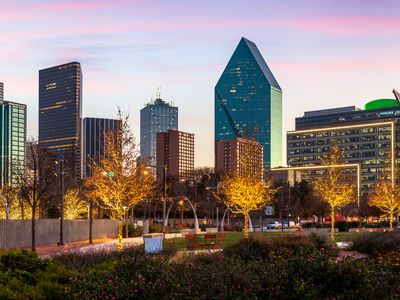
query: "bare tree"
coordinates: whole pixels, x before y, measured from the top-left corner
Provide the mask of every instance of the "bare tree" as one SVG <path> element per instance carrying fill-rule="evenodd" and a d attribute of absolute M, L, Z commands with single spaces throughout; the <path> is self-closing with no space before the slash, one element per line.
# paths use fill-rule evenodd
<path fill-rule="evenodd" d="M 28 158 L 26 165 L 26 170 L 19 177 L 18 181 L 21 191 L 21 195 L 23 199 L 29 206 L 31 210 L 31 227 L 32 225 L 31 245 L 32 251 L 36 251 L 36 233 L 35 229 L 37 215 L 40 207 L 43 207 L 52 197 L 51 190 L 56 180 L 55 171 L 55 165 L 51 155 L 45 149 L 41 148 L 38 142 L 32 139 L 27 142 L 27 154 Z"/>

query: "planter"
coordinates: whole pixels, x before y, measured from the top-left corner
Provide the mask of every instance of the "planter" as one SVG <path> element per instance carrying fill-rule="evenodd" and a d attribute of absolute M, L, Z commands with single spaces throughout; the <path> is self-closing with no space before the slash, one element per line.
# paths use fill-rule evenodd
<path fill-rule="evenodd" d="M 161 252 L 163 248 L 163 235 L 160 233 L 154 233 L 152 234 L 147 234 L 143 235 L 145 251 L 146 254 L 150 254 L 157 253 Z"/>

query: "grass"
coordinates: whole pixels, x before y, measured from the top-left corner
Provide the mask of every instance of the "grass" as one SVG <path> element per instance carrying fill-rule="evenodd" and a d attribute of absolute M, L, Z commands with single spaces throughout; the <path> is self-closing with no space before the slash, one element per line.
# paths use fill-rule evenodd
<path fill-rule="evenodd" d="M 243 238 L 243 236 L 244 236 L 242 232 L 225 232 L 224 245 L 222 246 L 223 248 L 234 243 Z M 186 248 L 186 243 L 185 238 L 172 238 L 174 239 L 169 239 L 165 241 L 165 247 L 174 247 L 178 250 Z M 288 232 L 282 231 L 284 232 L 256 232 L 250 233 L 250 236 L 260 236 L 267 237 L 280 235 L 284 235 L 293 234 L 293 232 Z"/>
<path fill-rule="evenodd" d="M 243 238 L 243 232 L 225 232 L 225 236 L 223 248 L 232 244 Z M 178 250 L 185 249 L 186 247 L 186 242 L 184 238 L 176 238 L 172 239 L 165 240 L 165 247 L 173 247 Z M 358 232 L 341 232 L 335 234 L 335 242 L 346 242 L 351 241 L 357 236 Z M 269 232 L 256 232 L 250 233 L 250 236 L 258 236 L 267 237 L 283 235 L 294 234 L 293 232 L 289 232 L 285 231 L 281 232 L 273 232 L 267 231 Z"/>

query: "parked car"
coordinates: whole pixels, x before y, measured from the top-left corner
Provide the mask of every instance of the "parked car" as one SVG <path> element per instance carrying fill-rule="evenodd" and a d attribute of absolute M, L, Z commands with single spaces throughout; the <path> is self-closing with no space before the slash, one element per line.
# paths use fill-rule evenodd
<path fill-rule="evenodd" d="M 293 221 L 289 221 L 289 224 L 291 228 L 296 226 L 295 222 Z M 283 225 L 284 228 L 287 228 L 288 227 L 288 223 L 286 222 L 284 222 Z"/>
<path fill-rule="evenodd" d="M 282 226 L 281 223 L 280 223 L 276 221 L 275 222 L 271 222 L 266 225 L 263 229 L 271 229 L 280 228 Z"/>

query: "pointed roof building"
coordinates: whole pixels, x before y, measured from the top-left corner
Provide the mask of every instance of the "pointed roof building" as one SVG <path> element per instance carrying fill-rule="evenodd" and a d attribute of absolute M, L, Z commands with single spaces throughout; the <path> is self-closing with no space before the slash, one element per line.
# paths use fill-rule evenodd
<path fill-rule="evenodd" d="M 254 43 L 243 37 L 240 41 L 222 74 L 215 87 L 215 141 L 229 139 L 238 137 L 252 139 L 262 144 L 264 148 L 264 166 L 268 168 L 281 165 L 282 161 L 282 91 L 280 86 L 257 47 Z"/>

